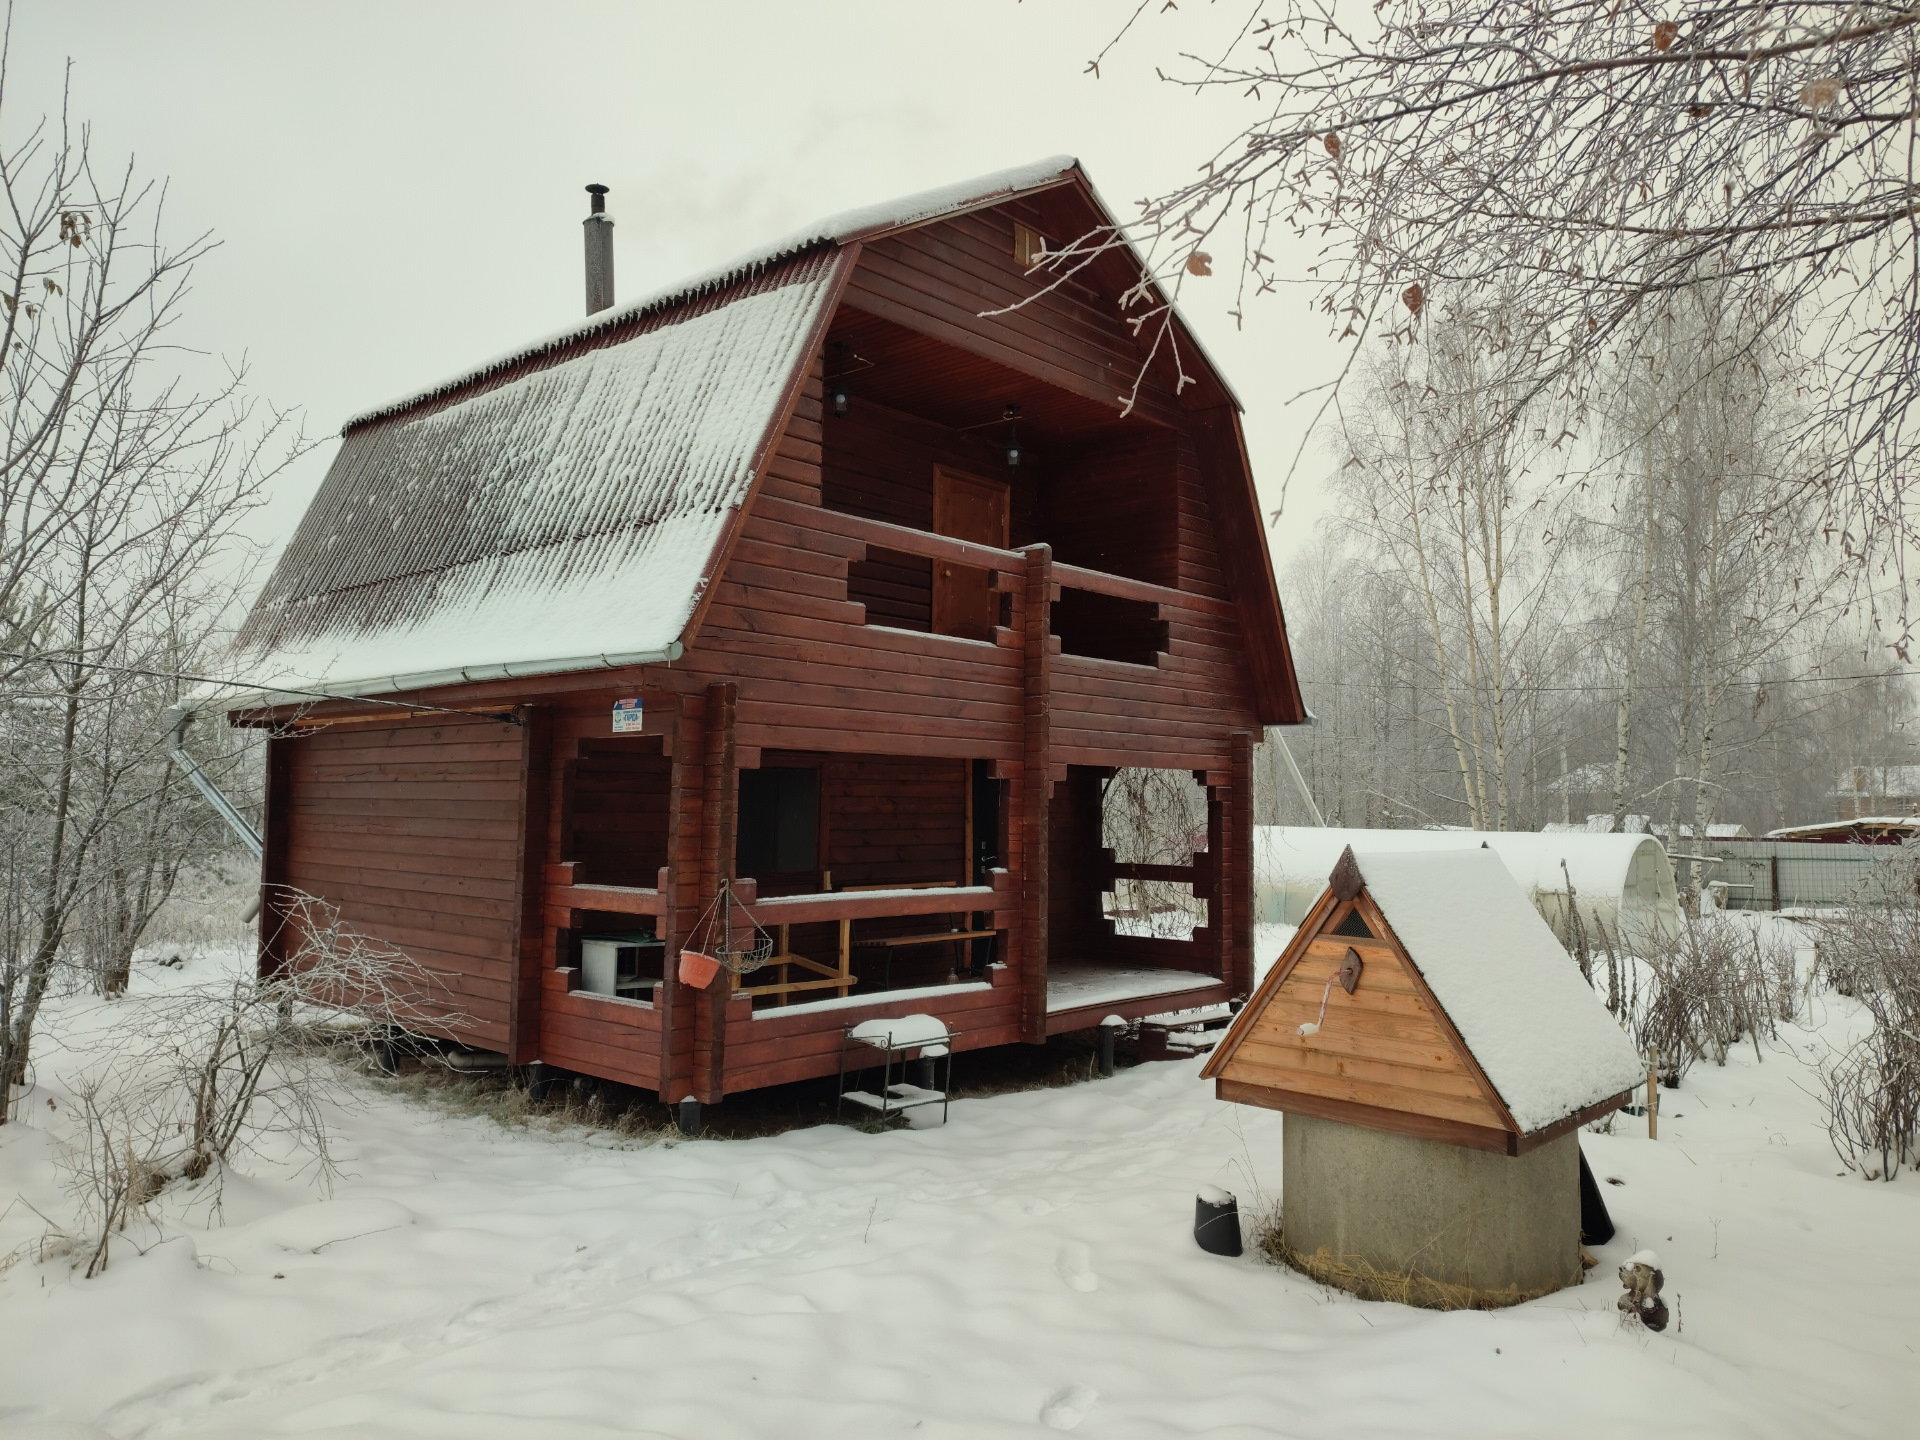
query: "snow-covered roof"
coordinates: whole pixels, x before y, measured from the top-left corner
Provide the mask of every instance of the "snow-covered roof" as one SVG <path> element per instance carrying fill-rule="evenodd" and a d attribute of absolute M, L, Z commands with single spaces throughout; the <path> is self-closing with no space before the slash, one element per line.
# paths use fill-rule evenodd
<path fill-rule="evenodd" d="M 1617 901 L 1627 896 L 1635 858 L 1643 851 L 1660 852 L 1659 842 L 1646 835 L 1596 834 L 1580 831 L 1549 832 L 1480 832 L 1468 830 L 1398 830 L 1263 826 L 1256 831 L 1255 867 L 1257 880 L 1322 883 L 1346 848 L 1373 853 L 1492 849 L 1523 891 L 1564 892 L 1569 874 L 1578 895 L 1588 899 L 1604 896 Z"/>
<path fill-rule="evenodd" d="M 1777 829 L 1767 832 L 1764 839 L 1791 841 L 1817 841 L 1842 840 L 1854 837 L 1888 838 L 1905 838 L 1920 837 L 1920 817 L 1892 815 L 1888 816 L 1865 816 L 1855 819 L 1816 823 Z"/>
<path fill-rule="evenodd" d="M 807 251 L 988 206 L 1066 180 L 1079 163 L 1070 155 L 1057 155 L 1017 167 L 842 212 L 807 225 L 718 266 L 628 302 L 617 305 L 350 419 L 343 428 L 346 432 L 481 381 L 501 371 L 739 283 Z"/>
<path fill-rule="evenodd" d="M 671 656 L 702 592 L 702 582 L 729 518 L 748 494 L 758 447 L 765 441 L 831 293 L 832 256 L 823 254 L 790 261 L 732 287 L 639 321 L 631 333 L 451 400 L 352 431 L 237 639 L 226 668 L 263 690 L 348 689 L 360 693 L 516 673 L 541 673 Z"/>
<path fill-rule="evenodd" d="M 1368 893 L 1523 1134 L 1536 1132 L 1633 1087 L 1645 1074 L 1637 1052 L 1494 853 L 1476 848 L 1462 851 L 1356 851 L 1354 856 Z"/>

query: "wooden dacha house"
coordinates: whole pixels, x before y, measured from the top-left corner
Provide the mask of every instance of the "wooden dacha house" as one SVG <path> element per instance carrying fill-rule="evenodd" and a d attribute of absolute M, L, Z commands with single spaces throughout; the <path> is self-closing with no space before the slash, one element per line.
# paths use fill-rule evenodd
<path fill-rule="evenodd" d="M 1362 852 L 1346 848 L 1308 916 L 1202 1069 L 1222 1099 L 1284 1111 L 1283 1238 L 1287 1258 L 1323 1280 L 1372 1294 L 1442 1303 L 1504 1303 L 1557 1288 L 1580 1275 L 1581 1188 L 1577 1130 L 1623 1106 L 1645 1071 L 1633 1044 L 1606 1009 L 1497 855 L 1488 849 Z"/>
<path fill-rule="evenodd" d="M 240 633 L 231 668 L 257 691 L 204 699 L 238 724 L 269 727 L 261 964 L 281 963 L 283 897 L 297 890 L 337 905 L 345 923 L 402 949 L 445 981 L 450 1038 L 509 1057 L 698 1101 L 836 1071 L 843 1033 L 863 1020 L 928 1013 L 975 1049 L 1246 994 L 1251 988 L 1251 748 L 1263 725 L 1304 718 L 1234 397 L 1180 321 L 1152 363 L 1119 304 L 1143 273 L 1131 251 L 1113 247 L 1058 284 L 1035 258 L 1113 222 L 1076 162 L 1059 159 L 842 217 L 668 292 L 627 304 L 348 423 L 338 456 Z M 1121 866 L 1102 845 L 1102 783 L 1128 765 L 1189 772 L 1206 791 L 1205 844 L 1183 865 Z M 762 967 L 696 989 L 674 964 L 724 890 L 775 952 Z M 1101 902 L 1127 876 L 1189 884 L 1206 917 L 1187 940 L 1123 933 Z M 611 293 L 610 221 L 596 199 L 588 230 L 590 295 Z"/>

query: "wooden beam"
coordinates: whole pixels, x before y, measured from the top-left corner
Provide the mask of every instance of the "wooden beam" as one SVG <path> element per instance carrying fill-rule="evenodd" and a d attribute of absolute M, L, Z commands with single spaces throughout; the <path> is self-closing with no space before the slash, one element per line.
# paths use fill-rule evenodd
<path fill-rule="evenodd" d="M 1486 1126 L 1381 1108 L 1353 1102 L 1216 1078 L 1216 1095 L 1223 1100 L 1267 1108 L 1466 1148 L 1511 1155 L 1517 1153 L 1519 1137 L 1510 1132 Z"/>
<path fill-rule="evenodd" d="M 1228 965 L 1225 977 L 1234 995 L 1247 996 L 1253 988 L 1254 965 L 1253 888 L 1253 796 L 1252 735 L 1240 731 L 1230 738 L 1230 782 L 1227 791 L 1229 808 L 1225 830 L 1227 850 L 1221 865 L 1222 885 L 1227 897 L 1227 913 L 1223 920 L 1228 948 Z"/>
<path fill-rule="evenodd" d="M 1051 546 L 1038 544 L 1027 548 L 1023 595 L 1024 683 L 1024 735 L 1021 789 L 1022 854 L 1020 864 L 1022 891 L 1020 952 L 1021 1019 L 1024 1038 L 1038 1044 L 1046 1039 L 1049 893 L 1048 842 L 1052 788 L 1051 717 L 1051 666 L 1053 651 L 1048 598 L 1053 591 Z"/>
<path fill-rule="evenodd" d="M 992 886 L 945 887 L 921 889 L 885 889 L 875 892 L 851 892 L 773 897 L 758 900 L 747 908 L 755 920 L 763 925 L 781 925 L 847 919 L 887 918 L 979 910 L 999 910 L 1010 898 Z"/>
<path fill-rule="evenodd" d="M 279 892 L 284 885 L 287 868 L 290 826 L 292 745 L 300 743 L 297 738 L 282 734 L 268 738 L 266 752 L 260 906 L 258 918 L 257 972 L 262 978 L 275 973 L 284 959 L 284 907 Z"/>
<path fill-rule="evenodd" d="M 1234 618 L 1237 613 L 1232 603 L 1186 592 L 1178 589 L 1056 562 L 1053 567 L 1054 580 L 1059 586 L 1182 609 L 1219 618 Z"/>
<path fill-rule="evenodd" d="M 1628 1090 L 1579 1111 L 1539 1131 L 1520 1136 L 1514 1153 L 1523 1154 L 1616 1111 L 1632 1099 L 1634 1091 Z"/>
<path fill-rule="evenodd" d="M 738 683 L 727 681 L 709 684 L 706 695 L 701 872 L 701 908 L 703 913 L 719 894 L 721 883 L 733 878 L 737 781 L 735 726 L 738 698 Z M 716 1103 L 724 1097 L 726 1017 L 731 994 L 730 977 L 717 975 L 702 994 L 699 1008 L 702 1019 L 700 1043 L 696 1051 L 695 1096 L 704 1103 Z"/>
<path fill-rule="evenodd" d="M 548 855 L 552 747 L 550 707 L 536 705 L 523 712 L 519 736 L 521 743 L 521 788 L 516 899 L 520 917 L 510 978 L 508 1056 L 512 1064 L 524 1065 L 540 1058 L 541 968 L 551 962 L 546 943 L 545 907 L 549 897 L 544 880 Z"/>
<path fill-rule="evenodd" d="M 701 888 L 699 854 L 702 811 L 702 723 L 690 698 L 677 698 L 673 704 L 675 739 L 668 800 L 669 865 L 661 871 L 659 887 L 665 899 L 665 916 L 661 923 L 664 946 L 664 979 L 659 991 L 661 1015 L 660 1100 L 671 1105 L 692 1092 L 691 1061 L 696 992 L 678 979 L 677 956 L 699 914 Z"/>

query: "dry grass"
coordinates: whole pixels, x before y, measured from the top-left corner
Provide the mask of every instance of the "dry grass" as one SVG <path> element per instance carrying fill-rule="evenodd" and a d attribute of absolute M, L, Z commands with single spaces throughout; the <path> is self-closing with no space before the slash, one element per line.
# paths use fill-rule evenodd
<path fill-rule="evenodd" d="M 1273 1262 L 1295 1270 L 1316 1281 L 1362 1298 L 1438 1310 L 1494 1310 L 1524 1303 L 1579 1282 L 1580 1268 L 1564 1282 L 1524 1292 L 1516 1284 L 1493 1290 L 1439 1280 L 1412 1269 L 1386 1271 L 1359 1257 L 1334 1254 L 1323 1246 L 1308 1256 L 1287 1243 L 1281 1225 L 1281 1211 L 1276 1207 L 1255 1217 L 1252 1228 L 1255 1248 Z"/>
<path fill-rule="evenodd" d="M 407 1059 L 399 1076 L 374 1079 L 380 1090 L 453 1116 L 485 1118 L 510 1129 L 597 1131 L 632 1146 L 682 1142 L 673 1108 L 661 1104 L 653 1092 L 588 1078 L 556 1080 L 544 1102 L 533 1102 L 523 1075 L 512 1070 L 456 1072 L 439 1063 Z M 959 1053 L 953 1061 L 952 1094 L 958 1100 L 1077 1085 L 1099 1079 L 1094 1032 L 1056 1035 L 1042 1045 L 1009 1045 Z M 766 1137 L 836 1121 L 837 1078 L 832 1075 L 728 1096 L 724 1103 L 703 1107 L 703 1139 L 721 1140 Z M 862 1131 L 880 1131 L 905 1123 L 898 1117 L 886 1120 L 850 1105 L 837 1122 Z M 1116 1049 L 1118 1066 L 1134 1064 L 1133 1043 L 1124 1037 Z"/>
<path fill-rule="evenodd" d="M 377 1078 L 374 1083 L 384 1092 L 454 1117 L 486 1119 L 507 1128 L 554 1132 L 574 1130 L 602 1133 L 633 1147 L 680 1140 L 667 1107 L 631 1102 L 617 1092 L 620 1087 L 556 1083 L 545 1100 L 535 1103 L 527 1086 L 510 1071 L 459 1073 L 438 1064 L 409 1064 L 397 1076 Z"/>

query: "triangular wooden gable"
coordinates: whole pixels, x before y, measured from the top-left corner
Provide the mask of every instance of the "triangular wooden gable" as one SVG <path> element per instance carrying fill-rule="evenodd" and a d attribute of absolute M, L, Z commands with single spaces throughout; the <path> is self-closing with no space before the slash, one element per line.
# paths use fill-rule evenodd
<path fill-rule="evenodd" d="M 1516 1154 L 1548 1137 L 1520 1136 L 1519 1129 L 1362 882 L 1348 852 L 1316 904 L 1200 1073 L 1214 1080 L 1219 1098 L 1485 1150 Z M 1350 995 L 1336 978 L 1351 948 L 1362 960 L 1361 979 Z"/>

